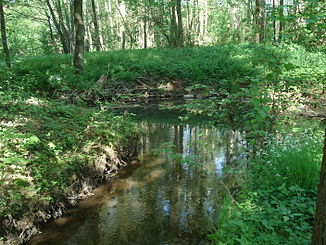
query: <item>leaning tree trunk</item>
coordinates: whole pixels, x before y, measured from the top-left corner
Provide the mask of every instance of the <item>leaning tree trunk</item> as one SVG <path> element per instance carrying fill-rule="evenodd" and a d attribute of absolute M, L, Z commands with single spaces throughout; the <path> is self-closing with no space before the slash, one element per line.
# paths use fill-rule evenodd
<path fill-rule="evenodd" d="M 314 226 L 312 240 L 312 245 L 325 245 L 326 243 L 326 128 L 325 130 L 325 137 L 324 146 L 323 157 L 320 175 L 320 181 L 318 189 L 318 195 L 316 205 L 316 210 Z"/>
<path fill-rule="evenodd" d="M 10 52 L 9 51 L 7 39 L 6 27 L 5 20 L 3 4 L 1 0 L 0 1 L 0 16 L 1 34 L 2 40 L 3 52 L 5 57 L 5 61 L 8 68 L 12 67 L 11 66 Z"/>
<path fill-rule="evenodd" d="M 83 14 L 82 16 L 83 10 L 82 6 L 83 4 L 82 0 L 74 0 L 74 17 L 75 37 L 75 41 L 73 57 L 73 65 L 75 68 L 77 73 L 81 73 L 83 71 L 84 63 L 84 31 Z"/>
<path fill-rule="evenodd" d="M 68 48 L 69 48 L 69 53 L 71 49 L 71 42 L 69 32 L 67 29 L 65 22 L 64 24 L 64 19 L 65 19 L 63 15 L 61 3 L 61 0 L 57 0 L 56 7 L 58 15 L 58 18 L 59 26 L 63 34 L 63 37 Z M 69 23 L 68 21 L 67 25 Z"/>
<path fill-rule="evenodd" d="M 63 50 L 63 51 L 65 54 L 69 54 L 70 52 L 70 48 L 66 41 L 66 39 L 63 32 L 62 31 L 59 23 L 57 19 L 52 6 L 49 0 L 46 0 L 46 3 L 51 17 L 54 25 L 58 33 Z"/>

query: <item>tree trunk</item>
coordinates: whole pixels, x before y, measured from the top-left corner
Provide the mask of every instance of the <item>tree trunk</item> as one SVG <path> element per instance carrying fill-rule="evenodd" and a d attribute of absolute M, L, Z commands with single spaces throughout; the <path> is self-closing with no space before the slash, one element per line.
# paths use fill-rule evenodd
<path fill-rule="evenodd" d="M 53 49 L 54 53 L 57 53 L 58 52 L 56 42 L 55 37 L 53 33 L 51 22 L 51 19 L 48 13 L 47 14 L 47 10 L 46 13 L 48 24 L 49 29 L 50 33 L 51 42 Z"/>
<path fill-rule="evenodd" d="M 81 73 L 83 71 L 84 61 L 84 33 L 83 12 L 82 7 L 83 3 L 82 0 L 74 0 L 74 17 L 75 37 L 75 43 L 73 57 L 73 65 L 75 68 L 77 73 Z"/>
<path fill-rule="evenodd" d="M 71 42 L 68 30 L 67 29 L 64 22 L 64 18 L 61 5 L 61 0 L 57 0 L 57 2 L 56 7 L 59 19 L 59 25 L 61 30 L 66 44 L 69 48 L 69 53 L 71 50 Z"/>
<path fill-rule="evenodd" d="M 281 32 L 283 32 L 284 20 L 283 21 L 284 17 L 284 0 L 280 0 L 279 13 L 280 18 L 279 25 L 279 38 L 278 36 L 279 41 L 282 41 L 282 37 L 283 33 Z"/>
<path fill-rule="evenodd" d="M 177 21 L 177 45 L 178 47 L 182 47 L 184 43 L 183 38 L 183 26 L 182 17 L 181 4 L 181 0 L 176 0 L 176 7 Z"/>
<path fill-rule="evenodd" d="M 255 15 L 256 21 L 256 28 L 255 26 L 256 32 L 256 37 L 255 39 L 256 43 L 260 43 L 264 41 L 265 35 L 265 0 L 256 0 Z"/>
<path fill-rule="evenodd" d="M 170 36 L 171 46 L 176 47 L 182 47 L 183 45 L 183 25 L 182 21 L 181 4 L 181 0 L 172 0 L 171 3 L 171 13 L 170 32 Z"/>
<path fill-rule="evenodd" d="M 143 28 L 144 32 L 143 35 L 144 33 L 143 39 L 144 37 L 144 49 L 147 49 L 148 44 L 147 43 L 147 18 L 145 15 L 144 20 L 144 24 Z"/>
<path fill-rule="evenodd" d="M 84 17 L 84 23 L 85 23 L 84 27 L 85 37 L 84 44 L 84 48 L 85 52 L 89 52 L 92 51 L 93 43 L 92 37 L 90 29 L 90 25 L 87 23 L 90 23 L 88 17 L 88 9 L 86 9 Z"/>
<path fill-rule="evenodd" d="M 325 135 L 324 146 L 323 157 L 320 175 L 320 181 L 318 189 L 318 195 L 316 205 L 316 211 L 314 224 L 312 240 L 312 245 L 325 245 L 326 243 L 326 128 L 325 130 Z"/>
<path fill-rule="evenodd" d="M 122 37 L 121 44 L 121 48 L 124 49 L 126 48 L 126 36 L 125 31 L 122 31 L 122 35 L 121 39 Z"/>
<path fill-rule="evenodd" d="M 144 10 L 143 25 L 143 35 L 144 49 L 147 49 L 148 44 L 147 41 L 147 35 L 148 37 L 147 33 L 148 17 L 147 18 L 148 13 L 147 8 L 147 3 L 145 0 L 144 5 Z"/>
<path fill-rule="evenodd" d="M 277 17 L 276 13 L 277 13 L 276 7 L 276 3 L 275 1 L 277 0 L 273 0 L 273 16 L 274 14 L 273 18 L 274 16 L 273 25 L 273 39 L 275 43 L 277 40 L 277 34 L 276 19 L 276 15 Z"/>
<path fill-rule="evenodd" d="M 5 59 L 6 64 L 9 69 L 11 66 L 10 52 L 8 46 L 7 38 L 6 27 L 5 21 L 4 10 L 2 1 L 0 1 L 0 17 L 1 33 L 2 41 L 3 51 Z"/>
<path fill-rule="evenodd" d="M 95 33 L 95 45 L 96 51 L 101 51 L 101 47 L 100 34 L 98 20 L 96 10 L 95 0 L 91 0 L 92 10 L 93 21 Z"/>
<path fill-rule="evenodd" d="M 177 27 L 176 12 L 176 8 L 174 0 L 172 0 L 171 9 L 171 14 L 170 31 L 170 45 L 173 47 L 177 47 Z"/>
<path fill-rule="evenodd" d="M 56 28 L 59 35 L 60 40 L 62 45 L 63 51 L 66 54 L 70 53 L 70 48 L 66 41 L 65 37 L 61 29 L 59 22 L 58 22 L 52 7 L 50 1 L 48 0 L 46 0 L 46 3 L 50 13 L 53 23 Z"/>

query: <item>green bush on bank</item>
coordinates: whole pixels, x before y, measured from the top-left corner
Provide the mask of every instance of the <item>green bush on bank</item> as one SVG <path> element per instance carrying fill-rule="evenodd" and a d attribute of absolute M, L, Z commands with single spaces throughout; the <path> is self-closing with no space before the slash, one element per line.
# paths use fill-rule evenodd
<path fill-rule="evenodd" d="M 318 182 L 322 150 L 322 134 L 313 135 L 307 131 L 299 134 L 289 135 L 282 137 L 280 141 L 275 138 L 267 144 L 266 150 L 260 152 L 253 160 L 250 165 L 246 175 L 246 182 L 237 197 L 238 203 L 231 202 L 231 199 L 227 198 L 222 207 L 217 227 L 214 233 L 210 235 L 210 239 L 216 244 L 220 245 L 225 244 L 229 245 L 238 244 L 268 244 L 272 245 L 283 244 L 293 245 L 310 244 L 314 214 L 314 208 L 316 196 L 316 186 Z"/>
<path fill-rule="evenodd" d="M 62 102 L 33 96 L 20 91 L 0 92 L 0 113 L 1 117 L 0 126 L 0 224 L 7 215 L 15 217 L 37 210 L 64 197 L 68 187 L 77 180 L 79 175 L 84 171 L 91 169 L 91 165 L 98 154 L 92 147 L 101 145 L 110 146 L 124 146 L 130 138 L 136 137 L 137 127 L 123 116 L 116 116 L 109 113 L 105 110 L 84 107 L 79 105 L 66 104 Z M 0 229 L 0 236 L 4 231 Z"/>
<path fill-rule="evenodd" d="M 314 86 L 325 82 L 326 66 L 326 59 L 321 52 L 308 51 L 298 46 L 278 46 L 247 44 L 239 45 L 222 45 L 216 46 L 173 49 L 122 50 L 116 51 L 87 53 L 85 59 L 85 70 L 80 77 L 76 77 L 71 66 L 70 55 L 60 55 L 29 57 L 24 57 L 16 60 L 10 75 L 10 83 L 30 91 L 36 91 L 50 95 L 60 95 L 66 91 L 77 90 L 82 91 L 92 88 L 101 75 L 107 75 L 111 84 L 117 87 L 123 85 L 135 85 L 140 81 L 153 86 L 163 81 L 180 81 L 186 86 L 198 84 L 203 84 L 232 92 L 240 87 L 246 87 L 251 83 L 273 78 L 273 74 L 277 73 L 281 79 L 280 83 L 286 83 L 295 86 L 307 82 L 319 81 Z M 9 76 L 4 74 L 0 76 Z"/>

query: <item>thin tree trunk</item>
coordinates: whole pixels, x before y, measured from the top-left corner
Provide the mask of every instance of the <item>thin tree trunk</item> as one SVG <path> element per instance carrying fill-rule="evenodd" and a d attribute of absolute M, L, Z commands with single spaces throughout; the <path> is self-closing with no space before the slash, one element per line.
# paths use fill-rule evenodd
<path fill-rule="evenodd" d="M 65 2 L 64 0 L 64 10 L 65 20 L 67 28 L 68 33 L 67 33 L 70 45 L 70 50 L 73 50 L 74 39 L 73 30 L 73 26 L 74 24 L 72 19 L 71 18 L 73 17 L 72 10 L 72 4 L 70 0 L 66 0 Z"/>
<path fill-rule="evenodd" d="M 144 27 L 143 25 L 144 33 L 144 49 L 147 49 L 148 44 L 147 43 L 147 18 L 145 15 L 144 20 Z"/>
<path fill-rule="evenodd" d="M 282 41 L 283 35 L 284 19 L 283 21 L 284 17 L 284 0 L 280 0 L 280 7 L 279 5 L 280 11 L 279 9 L 280 13 L 279 11 L 280 18 L 279 25 L 279 38 L 278 36 L 279 41 Z"/>
<path fill-rule="evenodd" d="M 49 28 L 51 41 L 53 49 L 54 49 L 54 53 L 57 53 L 58 50 L 57 49 L 56 41 L 54 36 L 52 27 L 51 23 L 51 19 L 48 13 L 47 12 L 46 10 L 46 14 Z"/>
<path fill-rule="evenodd" d="M 277 0 L 273 0 L 273 16 L 274 14 L 273 18 L 274 16 L 273 25 L 273 39 L 275 43 L 277 40 L 277 34 L 276 19 L 276 14 L 277 12 L 276 7 L 276 3 L 275 1 Z"/>
<path fill-rule="evenodd" d="M 312 245 L 325 245 L 326 243 L 326 128 L 325 130 L 325 135 L 324 146 L 323 157 L 320 175 L 320 181 L 318 189 L 318 195 L 316 205 L 316 211 L 314 224 L 312 240 Z"/>
<path fill-rule="evenodd" d="M 265 0 L 256 0 L 255 14 L 256 20 L 256 37 L 255 39 L 256 43 L 260 43 L 264 41 L 265 35 Z"/>
<path fill-rule="evenodd" d="M 84 39 L 85 31 L 84 33 L 83 12 L 83 7 L 82 9 L 83 4 L 83 0 L 74 0 L 74 17 L 75 37 L 75 44 L 73 58 L 73 65 L 75 68 L 77 73 L 81 73 L 83 71 L 84 63 Z"/>
<path fill-rule="evenodd" d="M 96 51 L 101 51 L 101 47 L 100 34 L 98 20 L 96 10 L 95 0 L 91 0 L 92 10 L 93 21 L 95 33 L 95 45 Z"/>
<path fill-rule="evenodd" d="M 126 40 L 126 33 L 127 33 L 130 39 L 130 48 L 132 49 L 134 43 L 136 43 L 136 41 L 134 37 L 133 36 L 132 32 L 129 27 L 125 19 L 126 17 L 126 7 L 125 2 L 121 2 L 120 6 L 115 5 L 115 7 L 119 14 L 121 18 L 122 22 L 121 35 L 122 41 L 122 45 L 123 49 L 125 48 Z"/>
<path fill-rule="evenodd" d="M 260 0 L 255 0 L 255 28 L 254 28 L 256 33 L 255 36 L 255 42 L 258 43 L 260 42 L 259 37 L 259 27 L 260 11 Z"/>
<path fill-rule="evenodd" d="M 8 68 L 12 67 L 11 66 L 10 52 L 8 46 L 7 38 L 6 27 L 5 21 L 4 10 L 2 1 L 0 1 L 0 16 L 1 34 L 2 40 L 3 52 L 5 57 L 5 61 Z"/>
<path fill-rule="evenodd" d="M 85 52 L 89 52 L 92 51 L 93 43 L 92 36 L 91 34 L 88 16 L 88 11 L 87 7 L 86 10 L 84 14 L 84 20 L 83 20 L 85 24 L 84 25 L 85 37 L 84 48 Z"/>
<path fill-rule="evenodd" d="M 71 15 L 70 15 L 71 31 L 71 42 L 72 46 L 70 47 L 72 52 L 74 50 L 75 38 L 75 33 L 74 16 L 74 1 L 72 0 L 70 0 L 70 11 Z"/>
<path fill-rule="evenodd" d="M 121 45 L 122 47 L 120 48 L 125 49 L 126 47 L 126 36 L 125 31 L 122 31 L 122 41 Z"/>
<path fill-rule="evenodd" d="M 177 27 L 176 12 L 176 8 L 174 0 L 172 0 L 171 9 L 171 15 L 170 32 L 170 36 L 171 46 L 173 47 L 177 47 Z"/>
<path fill-rule="evenodd" d="M 60 40 L 62 45 L 63 51 L 66 54 L 70 53 L 70 49 L 66 42 L 64 35 L 61 30 L 59 22 L 58 22 L 52 7 L 50 1 L 48 0 L 46 0 L 46 3 L 48 8 L 51 15 L 52 20 L 54 25 L 56 28 L 59 35 Z"/>
<path fill-rule="evenodd" d="M 65 25 L 64 21 L 63 12 L 62 14 L 61 0 L 57 0 L 57 9 L 59 20 L 59 24 L 61 31 L 62 29 L 63 36 L 65 40 L 65 42 L 69 48 L 69 53 L 71 50 L 71 45 L 72 47 L 70 40 L 71 42 L 70 38 L 69 33 Z"/>
<path fill-rule="evenodd" d="M 147 49 L 148 44 L 147 41 L 147 24 L 148 20 L 147 15 L 148 14 L 147 11 L 147 3 L 145 0 L 144 5 L 144 13 L 143 28 L 143 35 L 144 41 L 143 39 L 144 43 L 144 49 Z"/>
<path fill-rule="evenodd" d="M 177 45 L 178 47 L 182 47 L 184 43 L 183 38 L 183 26 L 182 17 L 181 4 L 181 0 L 176 0 L 176 6 L 177 22 L 178 20 L 177 27 Z"/>

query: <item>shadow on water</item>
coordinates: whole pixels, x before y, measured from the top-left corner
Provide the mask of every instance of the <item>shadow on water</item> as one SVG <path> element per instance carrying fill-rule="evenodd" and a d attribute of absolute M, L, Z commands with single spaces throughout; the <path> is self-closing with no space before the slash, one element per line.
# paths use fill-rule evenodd
<path fill-rule="evenodd" d="M 94 192 L 94 196 L 82 201 L 76 208 L 70 210 L 62 217 L 47 225 L 42 233 L 27 244 L 34 245 L 40 244 L 49 245 L 83 245 L 132 244 L 136 245 L 173 244 L 207 244 L 206 235 L 210 227 L 210 223 L 216 221 L 224 190 L 217 178 L 223 178 L 223 168 L 228 164 L 239 161 L 239 153 L 243 147 L 243 139 L 239 132 L 226 130 L 189 123 L 178 123 L 174 120 L 178 115 L 170 114 L 171 119 L 165 113 L 150 111 L 136 112 L 139 125 L 143 132 L 140 141 L 140 147 L 138 160 L 132 162 L 120 177 L 98 187 Z M 170 153 L 164 152 L 158 155 L 154 154 L 155 150 L 167 141 L 174 146 Z"/>

